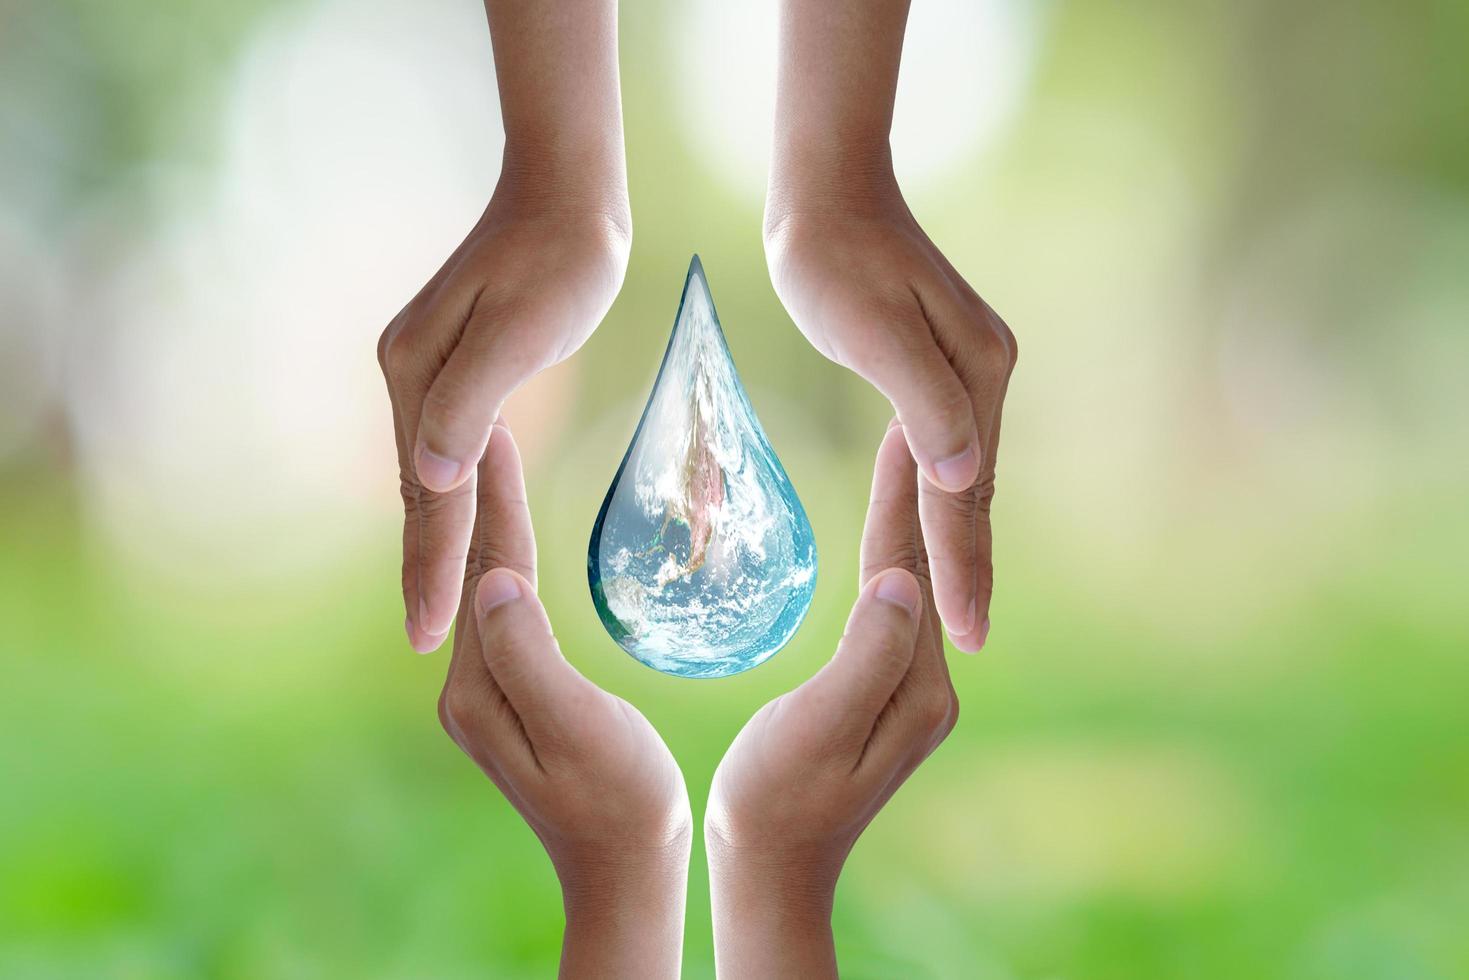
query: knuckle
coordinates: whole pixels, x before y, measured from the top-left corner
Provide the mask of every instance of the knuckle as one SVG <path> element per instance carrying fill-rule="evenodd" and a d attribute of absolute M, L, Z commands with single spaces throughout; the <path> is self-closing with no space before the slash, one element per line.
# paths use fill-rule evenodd
<path fill-rule="evenodd" d="M 381 371 L 386 377 L 388 368 L 388 351 L 395 327 L 390 324 L 379 336 L 376 348 L 377 360 Z"/>
<path fill-rule="evenodd" d="M 441 725 L 449 736 L 457 742 L 472 712 L 472 706 L 469 698 L 460 685 L 450 681 L 443 689 L 438 700 L 438 714 Z"/>
<path fill-rule="evenodd" d="M 994 329 L 1006 348 L 1009 369 L 1013 371 L 1018 361 L 1018 341 L 1013 331 L 998 317 L 993 317 L 993 324 Z"/>
<path fill-rule="evenodd" d="M 880 555 L 872 555 L 863 567 L 863 581 L 867 581 L 888 568 L 900 568 L 913 572 L 921 566 L 919 548 L 916 536 L 911 539 L 905 535 L 901 541 L 884 545 L 884 552 Z"/>
<path fill-rule="evenodd" d="M 422 522 L 429 526 L 424 533 L 433 535 L 446 534 L 457 536 L 461 533 L 467 538 L 470 533 L 465 524 L 473 518 L 467 515 L 463 501 L 476 491 L 472 480 L 467 480 L 455 489 L 442 493 L 420 490 L 416 492 L 418 513 Z"/>
<path fill-rule="evenodd" d="M 471 596 L 477 588 L 479 580 L 494 567 L 486 549 L 476 542 L 467 555 L 463 578 L 463 585 Z"/>
<path fill-rule="evenodd" d="M 465 587 L 472 589 L 477 588 L 478 582 L 486 573 L 498 568 L 508 568 L 530 582 L 535 581 L 536 570 L 526 562 L 508 558 L 491 544 L 475 544 L 466 559 L 464 582 Z"/>
<path fill-rule="evenodd" d="M 1012 364 L 1010 343 L 995 324 L 985 324 L 977 332 L 974 345 L 977 367 L 987 378 L 1004 377 L 1009 371 Z M 1003 328 L 1006 334 L 1009 328 Z"/>
<path fill-rule="evenodd" d="M 951 684 L 949 691 L 949 709 L 944 726 L 941 730 L 941 738 L 947 737 L 956 727 L 959 719 L 961 708 L 960 702 Z"/>
<path fill-rule="evenodd" d="M 415 344 L 405 329 L 390 328 L 379 341 L 379 363 L 385 377 L 392 385 L 403 385 L 418 375 L 417 363 L 418 356 Z"/>
<path fill-rule="evenodd" d="M 942 690 L 925 694 L 918 702 L 916 710 L 920 723 L 928 732 L 939 733 L 947 723 L 952 713 L 953 702 L 949 692 Z"/>
<path fill-rule="evenodd" d="M 974 519 L 977 527 L 988 525 L 995 491 L 995 477 L 992 466 L 987 466 L 980 479 L 971 489 L 974 494 Z"/>
<path fill-rule="evenodd" d="M 935 519 L 946 522 L 946 526 L 956 526 L 961 534 L 971 528 L 982 482 L 988 479 L 992 482 L 992 478 L 982 474 L 981 480 L 962 491 L 952 492 L 937 487 L 924 478 L 919 482 L 920 512 L 931 516 Z M 938 554 L 937 541 L 933 539 L 925 539 L 924 544 L 930 554 Z"/>

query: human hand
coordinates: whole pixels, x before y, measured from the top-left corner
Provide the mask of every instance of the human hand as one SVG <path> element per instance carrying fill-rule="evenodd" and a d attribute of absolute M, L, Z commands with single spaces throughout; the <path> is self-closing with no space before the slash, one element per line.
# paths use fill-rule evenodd
<path fill-rule="evenodd" d="M 479 471 L 477 516 L 450 668 L 439 704 L 440 721 L 451 737 L 490 778 L 540 838 L 561 881 L 566 915 L 562 976 L 677 977 L 679 969 L 691 828 L 690 808 L 682 774 L 660 736 L 636 709 L 587 680 L 563 658 L 535 589 L 535 546 L 517 449 L 508 427 L 496 424 Z"/>
<path fill-rule="evenodd" d="M 630 243 L 626 225 L 611 212 L 592 208 L 566 212 L 525 201 L 520 193 L 497 194 L 482 218 L 441 270 L 384 330 L 377 350 L 392 402 L 404 512 L 402 588 L 407 615 L 405 626 L 414 650 L 428 652 L 440 646 L 453 620 L 475 513 L 475 465 L 485 450 L 490 430 L 506 398 L 527 379 L 577 350 L 599 323 L 620 288 Z"/>
<path fill-rule="evenodd" d="M 919 506 L 923 536 L 929 551 L 937 610 L 956 647 L 975 653 L 986 641 L 993 583 L 990 515 L 1003 400 L 1016 357 L 1015 337 L 997 314 L 974 292 L 922 230 L 904 202 L 893 169 L 888 141 L 909 0 L 857 0 L 835 5 L 818 0 L 782 0 L 775 136 L 765 215 L 765 248 L 773 285 L 795 323 L 819 351 L 867 379 L 893 404 L 923 475 Z"/>
<path fill-rule="evenodd" d="M 421 653 L 439 648 L 452 624 L 474 520 L 475 470 L 505 398 L 532 376 L 576 351 L 596 327 L 621 287 L 631 240 L 617 65 L 617 0 L 525 4 L 509 0 L 486 0 L 506 143 L 500 177 L 489 206 L 466 239 L 380 336 L 378 355 L 392 402 L 405 517 L 402 586 L 410 644 Z"/>
<path fill-rule="evenodd" d="M 854 842 L 892 794 L 953 729 L 959 706 L 948 674 L 919 530 L 917 473 L 900 427 L 888 430 L 878 454 L 861 555 L 861 590 L 833 659 L 801 687 L 767 704 L 743 727 L 716 770 L 705 819 L 718 972 L 723 977 L 836 976 L 830 917 L 837 878 Z"/>
<path fill-rule="evenodd" d="M 993 582 L 991 512 L 1003 400 L 1016 356 L 1014 336 L 997 314 L 972 290 L 923 232 L 894 189 L 890 195 L 855 206 L 808 211 L 796 200 L 770 212 L 765 247 L 774 287 L 795 323 L 822 354 L 862 375 L 889 399 L 902 423 L 911 452 L 922 468 L 918 507 L 923 535 L 931 560 L 936 607 L 956 647 L 977 652 L 987 639 Z"/>

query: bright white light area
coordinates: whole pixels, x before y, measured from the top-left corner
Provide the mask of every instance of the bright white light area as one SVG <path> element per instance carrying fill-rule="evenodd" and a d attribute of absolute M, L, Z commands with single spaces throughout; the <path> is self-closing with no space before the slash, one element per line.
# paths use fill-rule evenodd
<path fill-rule="evenodd" d="M 1037 39 L 1038 4 L 1029 0 L 919 0 L 912 5 L 906 34 L 891 138 L 895 167 L 906 190 L 917 190 L 989 148 L 1019 105 L 1028 85 Z M 722 0 L 687 0 L 671 20 L 669 38 L 678 72 L 676 97 L 684 126 L 701 158 L 733 189 L 751 197 L 763 197 L 771 140 L 777 57 L 777 1 L 767 0 L 733 3 Z"/>
<path fill-rule="evenodd" d="M 502 140 L 487 27 L 476 4 L 445 0 L 407 4 L 389 0 L 329 0 L 280 15 L 255 36 L 237 70 L 221 124 L 221 156 L 196 170 L 166 163 L 155 182 L 166 220 L 137 234 L 128 227 L 100 287 L 94 332 L 80 358 L 71 396 L 88 500 L 103 527 L 129 552 L 185 574 L 228 579 L 252 567 L 272 574 L 333 561 L 336 549 L 360 537 L 363 523 L 397 507 L 391 418 L 374 351 L 376 336 L 461 240 L 485 207 L 499 169 Z"/>

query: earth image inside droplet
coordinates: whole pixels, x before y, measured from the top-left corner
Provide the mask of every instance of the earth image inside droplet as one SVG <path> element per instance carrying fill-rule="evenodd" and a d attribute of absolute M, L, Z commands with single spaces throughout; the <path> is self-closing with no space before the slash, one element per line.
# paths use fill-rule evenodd
<path fill-rule="evenodd" d="M 810 607 L 818 563 L 812 529 L 790 480 L 767 439 L 738 378 L 698 255 L 691 262 L 674 328 L 648 403 L 594 524 L 588 552 L 588 574 L 593 602 L 605 627 L 620 646 L 643 663 L 667 673 L 687 677 L 724 677 L 763 663 L 791 638 Z"/>

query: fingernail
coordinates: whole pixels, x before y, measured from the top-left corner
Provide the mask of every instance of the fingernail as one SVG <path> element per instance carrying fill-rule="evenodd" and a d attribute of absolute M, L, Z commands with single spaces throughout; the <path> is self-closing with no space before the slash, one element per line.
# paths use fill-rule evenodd
<path fill-rule="evenodd" d="M 476 591 L 476 607 L 481 617 L 497 607 L 520 597 L 521 590 L 518 578 L 511 572 L 493 571 L 482 577 Z"/>
<path fill-rule="evenodd" d="M 916 612 L 920 598 L 916 581 L 909 575 L 894 571 L 885 573 L 881 576 L 875 590 L 876 598 L 901 607 L 911 614 Z"/>
<path fill-rule="evenodd" d="M 976 479 L 978 469 L 976 455 L 971 446 L 961 453 L 936 462 L 934 468 L 940 486 L 952 492 L 957 492 L 967 489 Z"/>
<path fill-rule="evenodd" d="M 446 491 L 458 483 L 462 467 L 459 462 L 439 455 L 420 445 L 416 458 L 416 469 L 420 481 L 426 488 L 436 491 Z"/>
<path fill-rule="evenodd" d="M 979 629 L 977 646 L 973 653 L 977 654 L 983 649 L 990 631 L 990 619 L 986 617 Z"/>
<path fill-rule="evenodd" d="M 433 634 L 421 632 L 416 636 L 410 631 L 410 645 L 417 654 L 428 654 L 433 652 L 441 646 L 448 632 L 447 630 L 441 633 Z"/>

